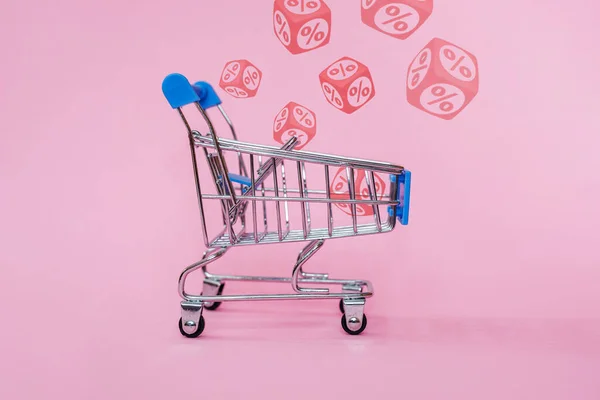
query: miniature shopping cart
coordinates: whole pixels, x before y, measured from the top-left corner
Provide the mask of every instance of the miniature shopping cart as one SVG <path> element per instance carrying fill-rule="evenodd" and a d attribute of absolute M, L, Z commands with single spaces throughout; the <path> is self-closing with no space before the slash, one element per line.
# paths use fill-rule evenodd
<path fill-rule="evenodd" d="M 177 110 L 187 130 L 190 148 L 202 230 L 206 250 L 201 260 L 185 268 L 180 275 L 178 289 L 182 298 L 179 325 L 180 333 L 187 337 L 197 337 L 205 330 L 204 309 L 213 310 L 226 301 L 325 299 L 339 299 L 342 328 L 351 335 L 360 334 L 368 324 L 364 309 L 366 298 L 373 295 L 372 284 L 366 280 L 331 279 L 328 274 L 304 272 L 303 266 L 322 246 L 326 239 L 354 237 L 389 232 L 395 228 L 397 220 L 405 226 L 408 222 L 411 173 L 400 166 L 381 162 L 296 150 L 297 138 L 293 136 L 281 147 L 253 144 L 239 141 L 231 121 L 221 106 L 221 102 L 211 85 L 205 82 L 190 83 L 182 74 L 170 74 L 163 81 L 162 90 L 171 107 Z M 288 243 L 307 242 L 299 254 L 290 276 L 284 277 L 217 275 L 208 272 L 207 266 L 221 257 L 232 247 Z M 224 281 L 284 282 L 292 285 L 293 292 L 282 294 L 223 294 Z M 233 140 L 218 137 L 207 110 L 217 106 L 232 134 Z M 191 119 L 183 115 L 183 106 L 195 106 L 208 128 L 208 134 L 192 129 Z M 201 295 L 186 293 L 185 285 L 188 275 L 200 268 L 204 276 Z M 375 174 L 389 175 L 389 192 L 378 194 Z M 343 184 L 343 193 L 331 186 L 332 169 L 338 169 L 338 182 Z M 197 148 L 201 148 L 208 168 L 198 169 Z M 357 194 L 355 178 L 361 170 L 365 189 Z M 211 193 L 199 184 L 205 175 L 215 185 Z M 209 236 L 207 225 L 216 224 L 221 228 L 215 236 Z M 349 220 L 343 227 L 336 212 Z M 333 292 L 327 285 L 342 285 L 338 291 Z M 230 172 L 231 159 L 237 167 L 237 173 Z M 268 222 L 274 217 L 276 226 L 272 229 Z M 318 220 L 323 221 L 323 226 L 315 226 Z"/>

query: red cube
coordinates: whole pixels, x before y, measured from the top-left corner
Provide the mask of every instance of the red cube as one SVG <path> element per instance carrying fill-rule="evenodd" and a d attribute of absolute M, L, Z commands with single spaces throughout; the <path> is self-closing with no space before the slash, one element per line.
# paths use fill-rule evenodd
<path fill-rule="evenodd" d="M 471 101 L 478 92 L 479 74 L 477 60 L 473 54 L 451 43 L 439 38 L 434 38 L 415 57 L 408 69 L 407 76 L 407 99 L 410 104 L 428 113 L 443 119 L 450 120 L 460 113 Z"/>
<path fill-rule="evenodd" d="M 410 36 L 428 19 L 432 12 L 433 8 L 433 0 L 362 0 L 361 15 L 362 22 L 376 30 L 393 37 L 404 40 Z"/>
<path fill-rule="evenodd" d="M 320 73 L 319 78 L 322 90 L 328 102 L 338 109 L 348 114 L 350 114 L 362 107 L 374 97 L 375 93 L 375 89 L 373 79 L 367 66 L 354 59 L 347 57 L 342 57 L 330 65 Z"/>
<path fill-rule="evenodd" d="M 299 150 L 306 146 L 316 135 L 316 116 L 311 110 L 295 102 L 289 102 L 275 117 L 273 129 L 273 137 L 278 143 L 285 144 L 293 135 L 298 139 L 294 149 Z"/>
<path fill-rule="evenodd" d="M 330 186 L 331 199 L 346 200 L 350 199 L 350 195 L 348 179 L 348 175 L 345 167 L 340 167 L 336 173 Z M 355 200 L 371 200 L 371 194 L 369 190 L 369 185 L 367 179 L 367 173 L 363 170 L 354 170 L 354 182 Z M 385 193 L 386 187 L 385 181 L 380 175 L 375 173 L 375 193 L 373 193 L 373 200 L 380 200 Z M 356 204 L 356 210 L 357 216 L 367 216 L 374 215 L 373 206 L 368 204 Z M 348 215 L 352 215 L 352 208 L 350 203 L 334 203 L 338 208 Z"/>
<path fill-rule="evenodd" d="M 303 53 L 324 46 L 329 43 L 331 31 L 331 10 L 323 0 L 275 0 L 273 11 L 273 23 L 274 33 L 287 50 L 293 54 Z"/>
<path fill-rule="evenodd" d="M 227 63 L 223 69 L 219 83 L 220 87 L 233 97 L 240 98 L 254 97 L 256 95 L 260 85 L 262 77 L 262 72 L 253 64 L 249 61 L 244 59 L 242 60 L 234 60 Z"/>

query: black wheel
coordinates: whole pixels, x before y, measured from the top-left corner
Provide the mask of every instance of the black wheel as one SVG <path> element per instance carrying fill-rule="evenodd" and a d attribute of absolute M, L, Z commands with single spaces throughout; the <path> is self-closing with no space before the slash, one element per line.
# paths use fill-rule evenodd
<path fill-rule="evenodd" d="M 221 302 L 214 302 L 209 306 L 204 306 L 205 309 L 210 310 L 216 310 L 221 304 Z M 225 283 L 221 283 L 218 290 L 217 294 L 219 297 L 222 293 L 224 288 Z"/>
<path fill-rule="evenodd" d="M 356 330 L 352 330 L 348 327 L 345 314 L 343 315 L 342 316 L 341 323 L 343 328 L 345 332 L 351 335 L 358 335 L 364 331 L 367 325 L 367 319 L 366 315 L 363 314 L 362 322 L 360 328 Z"/>
<path fill-rule="evenodd" d="M 205 327 L 205 321 L 203 316 L 201 316 L 199 322 L 198 328 L 194 333 L 190 334 L 189 334 L 183 330 L 183 327 L 182 318 L 179 319 L 179 329 L 181 334 L 186 337 L 191 338 L 195 338 L 201 335 Z"/>
<path fill-rule="evenodd" d="M 339 309 L 342 314 L 344 314 L 345 310 L 344 312 L 343 299 L 340 299 L 339 305 Z"/>

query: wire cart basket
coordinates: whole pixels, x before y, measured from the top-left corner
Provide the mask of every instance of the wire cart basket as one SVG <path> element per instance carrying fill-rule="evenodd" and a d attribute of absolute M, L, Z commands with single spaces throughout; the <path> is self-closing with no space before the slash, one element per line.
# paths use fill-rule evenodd
<path fill-rule="evenodd" d="M 206 249 L 201 260 L 186 267 L 179 276 L 178 290 L 182 300 L 179 328 L 182 335 L 192 338 L 198 337 L 204 330 L 205 324 L 203 309 L 214 310 L 227 301 L 326 299 L 339 299 L 342 328 L 350 335 L 360 334 L 367 327 L 367 318 L 364 312 L 366 298 L 373 296 L 373 286 L 368 280 L 334 279 L 323 273 L 310 273 L 303 270 L 304 265 L 323 245 L 326 239 L 355 237 L 390 232 L 396 227 L 396 221 L 403 225 L 408 224 L 410 196 L 411 173 L 401 166 L 382 162 L 297 150 L 298 138 L 293 136 L 281 147 L 255 144 L 239 141 L 232 123 L 221 105 L 221 101 L 211 85 L 202 81 L 191 84 L 185 76 L 174 72 L 163 79 L 162 90 L 170 106 L 178 112 L 188 133 L 202 232 Z M 207 266 L 221 257 L 232 247 L 288 243 L 307 242 L 299 254 L 290 276 L 282 277 L 227 275 L 208 273 Z M 281 294 L 223 294 L 225 281 L 279 282 L 291 284 L 293 292 Z M 231 131 L 234 140 L 219 137 L 206 109 L 217 107 Z M 191 120 L 182 113 L 185 106 L 197 108 L 209 131 L 205 134 L 192 128 Z M 204 276 L 201 294 L 191 294 L 185 291 L 185 284 L 189 274 L 200 269 Z M 203 178 L 205 174 L 215 185 L 211 194 L 199 183 Z M 207 170 L 199 170 L 197 153 L 200 147 L 207 165 Z M 344 214 L 349 220 L 347 224 L 338 224 L 334 212 Z M 233 158 L 238 173 L 231 173 L 226 157 Z M 210 236 L 207 227 L 211 224 L 219 224 L 218 232 Z M 389 189 L 386 193 L 381 190 L 386 184 L 379 175 L 389 176 Z M 335 293 L 324 285 L 342 285 Z M 310 172 L 313 188 L 309 189 L 307 176 Z M 221 212 L 209 212 L 209 206 L 219 208 Z M 274 216 L 275 228 L 267 222 Z M 317 220 L 323 221 L 323 226 L 314 226 Z M 313 181 L 321 184 L 313 186 Z M 357 189 L 358 179 L 361 186 Z"/>

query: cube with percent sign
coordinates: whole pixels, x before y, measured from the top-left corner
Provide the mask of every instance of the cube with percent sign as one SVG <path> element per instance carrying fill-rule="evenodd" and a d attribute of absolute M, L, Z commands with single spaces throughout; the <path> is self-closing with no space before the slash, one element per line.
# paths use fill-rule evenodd
<path fill-rule="evenodd" d="M 355 200 L 380 200 L 385 193 L 386 187 L 384 179 L 378 174 L 374 173 L 374 186 L 371 180 L 370 173 L 366 172 L 362 170 L 354 170 L 354 182 Z M 350 193 L 348 179 L 348 173 L 345 167 L 340 167 L 336 173 L 330 186 L 330 195 L 332 199 L 339 200 L 350 200 Z M 367 216 L 374 215 L 374 210 L 372 205 L 368 204 L 364 204 L 356 203 L 356 212 L 357 216 Z M 352 215 L 352 208 L 350 203 L 334 203 L 338 208 L 348 215 Z M 370 186 L 375 187 L 375 191 L 370 190 Z"/>
<path fill-rule="evenodd" d="M 329 103 L 338 109 L 348 114 L 350 114 L 362 107 L 375 96 L 375 91 L 374 83 L 370 72 L 367 66 L 354 59 L 347 57 L 342 57 L 330 65 L 320 73 L 319 78 L 322 90 L 325 97 Z"/>
<path fill-rule="evenodd" d="M 297 137 L 297 142 L 294 149 L 299 150 L 306 146 L 316 135 L 316 116 L 311 110 L 295 102 L 289 102 L 275 117 L 273 128 L 273 138 L 279 143 L 284 144 L 292 137 Z"/>
<path fill-rule="evenodd" d="M 238 98 L 246 98 L 253 97 L 256 95 L 260 85 L 262 77 L 262 72 L 253 64 L 247 60 L 243 59 L 241 60 L 234 60 L 227 63 L 223 69 L 219 83 L 219 86 L 226 92 L 232 96 Z"/>
<path fill-rule="evenodd" d="M 439 38 L 434 38 L 419 52 L 410 65 L 407 72 L 407 99 L 410 104 L 428 113 L 443 119 L 450 120 L 460 113 L 471 101 L 477 94 L 479 87 L 479 73 L 477 59 L 473 54 L 451 43 Z"/>
<path fill-rule="evenodd" d="M 331 10 L 323 0 L 274 0 L 273 23 L 274 33 L 287 50 L 293 54 L 298 54 L 310 51 L 323 46 L 329 43 L 331 34 Z"/>
<path fill-rule="evenodd" d="M 412 35 L 429 17 L 433 10 L 433 0 L 362 0 L 361 15 L 361 19 L 364 24 L 378 31 L 390 36 L 403 40 Z"/>

